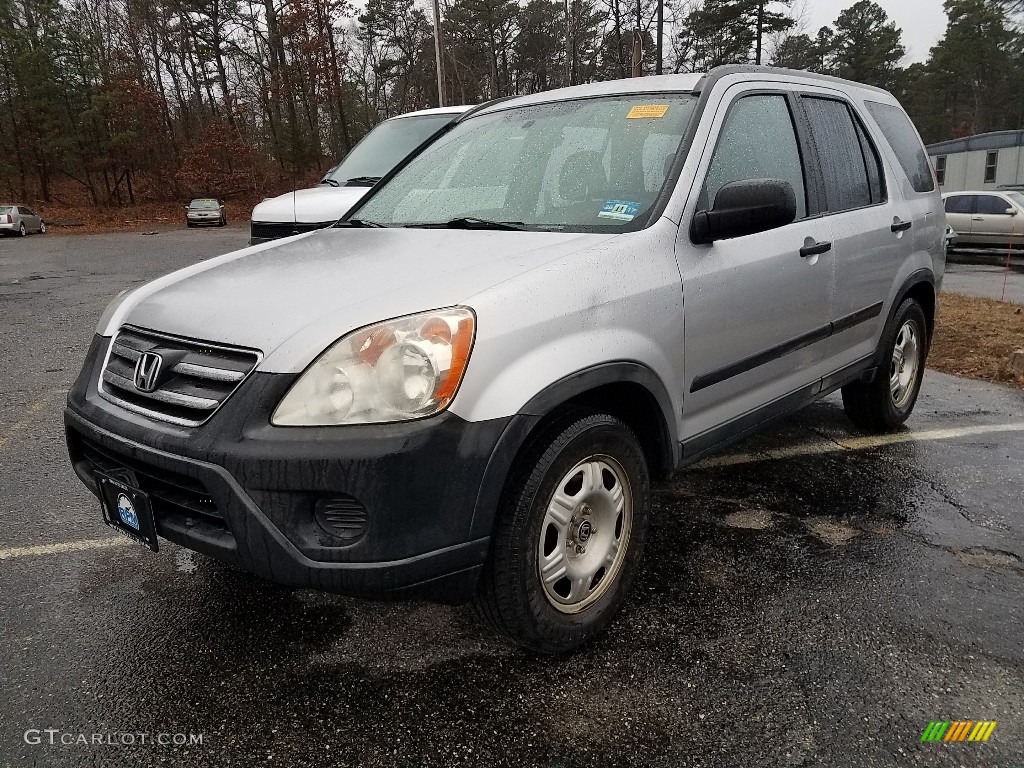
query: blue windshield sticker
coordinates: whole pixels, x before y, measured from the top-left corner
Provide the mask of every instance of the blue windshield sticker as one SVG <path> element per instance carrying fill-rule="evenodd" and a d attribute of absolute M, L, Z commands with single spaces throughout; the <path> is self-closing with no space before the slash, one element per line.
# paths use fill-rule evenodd
<path fill-rule="evenodd" d="M 633 220 L 639 211 L 640 203 L 631 201 L 617 200 L 609 200 L 604 205 L 598 215 L 599 218 L 605 218 L 618 220 L 627 222 Z"/>

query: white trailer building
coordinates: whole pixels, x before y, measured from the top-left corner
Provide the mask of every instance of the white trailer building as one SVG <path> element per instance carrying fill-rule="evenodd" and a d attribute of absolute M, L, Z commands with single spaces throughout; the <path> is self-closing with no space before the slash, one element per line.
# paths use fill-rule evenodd
<path fill-rule="evenodd" d="M 927 149 L 943 193 L 968 190 L 986 190 L 1004 188 L 1024 188 L 1024 129 L 987 133 L 930 145 Z"/>

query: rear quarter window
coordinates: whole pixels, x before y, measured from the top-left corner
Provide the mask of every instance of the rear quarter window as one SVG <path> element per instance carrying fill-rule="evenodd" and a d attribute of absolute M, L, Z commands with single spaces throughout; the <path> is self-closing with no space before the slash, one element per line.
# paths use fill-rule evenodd
<path fill-rule="evenodd" d="M 870 101 L 866 101 L 865 105 L 881 130 L 916 192 L 923 193 L 934 191 L 935 186 L 932 171 L 924 148 L 912 123 L 903 110 L 896 106 Z"/>

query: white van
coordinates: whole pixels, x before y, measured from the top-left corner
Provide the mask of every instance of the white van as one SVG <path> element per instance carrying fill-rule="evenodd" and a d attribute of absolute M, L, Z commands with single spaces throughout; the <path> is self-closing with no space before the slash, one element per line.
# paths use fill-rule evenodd
<path fill-rule="evenodd" d="M 438 135 L 440 131 L 471 108 L 467 106 L 450 106 L 410 112 L 381 122 L 368 133 L 337 166 L 328 171 L 316 187 L 296 190 L 261 202 L 253 209 L 249 244 L 253 245 L 322 228 L 334 223 L 362 198 L 371 187 L 414 150 Z"/>

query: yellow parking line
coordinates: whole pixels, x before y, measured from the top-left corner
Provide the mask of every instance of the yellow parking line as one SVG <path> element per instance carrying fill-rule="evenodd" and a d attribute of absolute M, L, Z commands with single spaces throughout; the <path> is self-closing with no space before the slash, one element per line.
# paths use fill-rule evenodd
<path fill-rule="evenodd" d="M 98 539 L 84 540 L 52 544 L 0 549 L 0 560 L 1 560 L 95 549 L 108 548 L 132 543 L 127 538 L 109 537 Z"/>
<path fill-rule="evenodd" d="M 818 441 L 757 453 L 741 453 L 708 458 L 699 462 L 694 466 L 703 468 L 724 467 L 747 463 L 794 458 L 796 457 L 867 449 L 900 443 L 954 439 L 989 434 L 1024 431 L 1024 423 L 1009 423 L 1005 424 L 979 425 L 920 431 L 908 431 L 891 434 Z"/>

